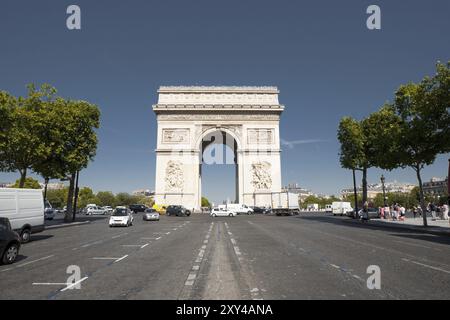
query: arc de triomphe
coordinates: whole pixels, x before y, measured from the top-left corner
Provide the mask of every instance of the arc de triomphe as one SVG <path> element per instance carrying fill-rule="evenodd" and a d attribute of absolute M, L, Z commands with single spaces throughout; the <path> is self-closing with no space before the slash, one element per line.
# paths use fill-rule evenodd
<path fill-rule="evenodd" d="M 281 192 L 281 175 L 279 126 L 280 116 L 284 109 L 278 100 L 279 90 L 275 87 L 203 87 L 163 86 L 158 89 L 158 103 L 152 107 L 157 117 L 156 179 L 155 184 L 155 203 L 162 205 L 178 204 L 198 210 L 201 205 L 201 166 L 204 159 L 203 152 L 210 143 L 225 143 L 234 151 L 236 167 L 236 197 L 235 201 L 249 205 L 271 205 L 271 192 Z"/>

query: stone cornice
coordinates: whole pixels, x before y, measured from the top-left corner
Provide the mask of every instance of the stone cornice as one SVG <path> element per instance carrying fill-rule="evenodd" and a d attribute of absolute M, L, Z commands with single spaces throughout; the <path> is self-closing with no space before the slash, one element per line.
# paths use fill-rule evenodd
<path fill-rule="evenodd" d="M 280 92 L 276 86 L 162 86 L 158 89 L 158 93 L 254 93 L 273 94 L 277 94 Z"/>
<path fill-rule="evenodd" d="M 282 112 L 284 109 L 284 105 L 226 105 L 222 104 L 208 105 L 189 105 L 181 104 L 177 105 L 171 104 L 157 104 L 152 106 L 155 112 L 162 111 L 216 111 L 220 110 L 235 111 L 277 111 Z"/>

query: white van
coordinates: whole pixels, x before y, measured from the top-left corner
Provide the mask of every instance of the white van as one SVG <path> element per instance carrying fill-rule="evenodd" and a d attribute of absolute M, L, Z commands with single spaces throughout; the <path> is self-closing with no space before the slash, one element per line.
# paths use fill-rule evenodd
<path fill-rule="evenodd" d="M 332 207 L 332 205 L 331 204 L 327 204 L 326 206 L 325 204 L 325 212 L 327 213 L 331 213 L 333 212 Z"/>
<path fill-rule="evenodd" d="M 222 209 L 223 208 L 225 208 L 227 210 L 232 211 L 238 214 L 247 214 L 249 215 L 253 213 L 254 212 L 253 209 L 244 204 L 228 204 L 226 205 L 222 205 Z M 221 206 L 219 206 L 219 210 L 220 208 Z"/>
<path fill-rule="evenodd" d="M 333 215 L 346 215 L 348 211 L 353 211 L 353 209 L 350 203 L 351 202 L 333 202 L 332 205 L 332 211 Z"/>
<path fill-rule="evenodd" d="M 8 218 L 11 224 L 12 229 L 19 234 L 23 243 L 30 241 L 31 234 L 41 232 L 44 230 L 44 203 L 42 190 L 38 189 L 24 189 L 4 188 L 0 188 L 0 217 Z"/>

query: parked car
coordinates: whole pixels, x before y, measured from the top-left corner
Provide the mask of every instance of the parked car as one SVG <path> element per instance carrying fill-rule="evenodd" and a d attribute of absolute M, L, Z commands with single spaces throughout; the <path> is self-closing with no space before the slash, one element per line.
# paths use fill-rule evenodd
<path fill-rule="evenodd" d="M 143 220 L 146 221 L 159 221 L 160 217 L 159 213 L 154 209 L 150 208 L 146 209 L 143 215 Z"/>
<path fill-rule="evenodd" d="M 90 206 L 85 208 L 85 214 L 88 215 L 104 215 L 106 214 L 106 210 L 99 206 Z"/>
<path fill-rule="evenodd" d="M 166 215 L 169 216 L 175 215 L 176 216 L 190 216 L 191 212 L 191 211 L 187 209 L 183 206 L 179 205 L 169 205 L 166 209 Z"/>
<path fill-rule="evenodd" d="M 133 225 L 133 222 L 134 218 L 131 212 L 131 210 L 125 207 L 121 206 L 117 207 L 116 207 L 111 216 L 109 220 L 109 225 L 110 227 L 117 226 L 123 226 L 128 227 Z"/>
<path fill-rule="evenodd" d="M 113 208 L 110 206 L 103 206 L 102 208 L 105 212 L 105 214 L 112 214 L 113 212 Z"/>
<path fill-rule="evenodd" d="M 10 264 L 14 262 L 18 256 L 21 244 L 21 239 L 19 235 L 12 230 L 10 222 L 8 218 L 0 218 L 0 262 L 3 264 Z"/>
<path fill-rule="evenodd" d="M 237 215 L 237 213 L 233 211 L 221 208 L 213 208 L 210 213 L 210 216 L 214 217 L 221 216 L 228 216 L 233 217 Z"/>
<path fill-rule="evenodd" d="M 44 205 L 44 219 L 47 220 L 53 220 L 53 219 L 55 216 L 55 209 L 53 208 L 48 200 L 45 200 Z"/>
<path fill-rule="evenodd" d="M 8 218 L 10 222 L 12 229 L 20 235 L 22 243 L 26 243 L 30 241 L 31 235 L 32 234 L 44 231 L 44 203 L 42 190 L 38 189 L 26 189 L 4 188 L 0 188 L 0 195 L 1 199 L 0 204 L 0 217 Z"/>
<path fill-rule="evenodd" d="M 133 213 L 144 212 L 147 208 L 148 207 L 142 204 L 133 204 L 129 206 L 129 208 Z"/>
<path fill-rule="evenodd" d="M 380 210 L 377 208 L 368 208 L 368 218 L 371 219 L 379 219 L 381 217 Z M 363 215 L 363 211 L 362 209 L 358 211 L 358 218 L 361 218 Z"/>

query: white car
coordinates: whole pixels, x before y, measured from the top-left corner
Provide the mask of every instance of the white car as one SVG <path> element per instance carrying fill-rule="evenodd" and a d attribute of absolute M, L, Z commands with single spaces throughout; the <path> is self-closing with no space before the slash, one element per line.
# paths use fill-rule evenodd
<path fill-rule="evenodd" d="M 237 215 L 237 213 L 233 211 L 227 209 L 221 208 L 213 208 L 210 213 L 210 216 L 214 217 L 221 216 L 228 216 L 233 217 Z"/>
<path fill-rule="evenodd" d="M 109 220 L 109 225 L 110 227 L 117 226 L 124 226 L 128 227 L 133 225 L 133 222 L 134 218 L 132 214 L 131 210 L 125 207 L 116 207 L 116 208 L 113 212 Z"/>
<path fill-rule="evenodd" d="M 101 208 L 105 211 L 105 214 L 112 214 L 113 212 L 113 208 L 110 206 L 105 206 Z"/>
<path fill-rule="evenodd" d="M 86 208 L 86 215 L 104 215 L 106 214 L 106 210 L 99 206 L 91 206 Z"/>

